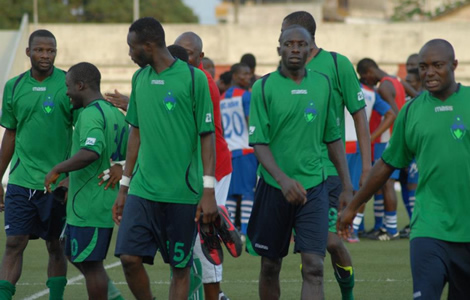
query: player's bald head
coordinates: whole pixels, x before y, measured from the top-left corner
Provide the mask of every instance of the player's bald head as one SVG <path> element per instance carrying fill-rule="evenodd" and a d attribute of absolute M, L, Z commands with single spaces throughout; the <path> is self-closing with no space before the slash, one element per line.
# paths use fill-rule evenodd
<path fill-rule="evenodd" d="M 420 57 L 421 57 L 426 53 L 432 50 L 433 51 L 437 51 L 444 57 L 449 61 L 451 61 L 451 62 L 455 60 L 455 53 L 453 48 L 451 44 L 447 41 L 443 39 L 435 39 L 428 41 L 421 49 L 419 53 Z"/>
<path fill-rule="evenodd" d="M 196 33 L 192 32 L 186 32 L 182 34 L 176 39 L 174 44 L 179 45 L 183 43 L 185 44 L 189 44 L 193 45 L 194 49 L 198 51 L 198 52 L 202 52 L 203 44 L 201 39 Z"/>

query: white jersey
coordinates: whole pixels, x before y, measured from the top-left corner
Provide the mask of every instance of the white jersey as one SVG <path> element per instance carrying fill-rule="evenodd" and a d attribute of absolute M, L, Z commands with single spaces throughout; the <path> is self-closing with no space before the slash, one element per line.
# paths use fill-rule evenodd
<path fill-rule="evenodd" d="M 220 106 L 224 131 L 224 136 L 230 151 L 249 148 L 248 127 L 245 114 L 243 99 L 243 95 L 246 91 L 238 88 L 228 89 L 225 95 L 228 98 L 221 99 Z"/>

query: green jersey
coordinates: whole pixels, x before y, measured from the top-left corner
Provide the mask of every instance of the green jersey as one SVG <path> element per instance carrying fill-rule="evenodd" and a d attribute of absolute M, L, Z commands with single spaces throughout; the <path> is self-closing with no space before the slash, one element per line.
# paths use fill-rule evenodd
<path fill-rule="evenodd" d="M 83 109 L 78 118 L 73 135 L 72 152 L 72 156 L 82 149 L 95 152 L 99 155 L 99 158 L 84 168 L 70 173 L 69 189 L 67 207 L 67 223 L 71 225 L 83 227 L 91 227 L 112 228 L 114 225 L 112 218 L 112 207 L 118 194 L 118 187 L 105 189 L 98 185 L 99 180 L 97 176 L 110 167 L 110 158 L 114 155 L 119 155 L 122 140 L 127 139 L 128 131 L 128 126 L 122 113 L 115 107 L 104 100 L 96 100 Z"/>
<path fill-rule="evenodd" d="M 434 98 L 426 91 L 403 107 L 395 122 L 392 136 L 388 146 L 384 152 L 382 158 L 386 163 L 396 168 L 403 168 L 408 166 L 411 161 L 415 156 L 419 172 L 419 180 L 416 192 L 416 200 L 411 222 L 411 239 L 418 237 L 428 237 L 451 242 L 470 242 L 470 219 L 468 215 L 470 208 L 470 190 L 467 185 L 470 181 L 470 136 L 468 131 L 470 127 L 470 87 L 459 86 L 459 90 L 444 101 Z"/>
<path fill-rule="evenodd" d="M 73 116 L 69 97 L 66 95 L 65 72 L 54 67 L 53 73 L 40 83 L 31 76 L 30 70 L 8 81 L 5 86 L 3 97 L 2 115 L 0 121 L 0 125 L 8 129 L 16 130 L 15 148 L 10 167 L 9 183 L 32 189 L 44 190 L 44 179 L 48 171 L 56 165 L 69 157 L 71 144 Z"/>
<path fill-rule="evenodd" d="M 268 145 L 280 169 L 288 176 L 300 182 L 306 189 L 316 186 L 325 180 L 323 161 L 321 157 L 321 144 L 330 142 L 340 139 L 340 135 L 333 109 L 329 108 L 331 104 L 332 91 L 328 77 L 323 74 L 313 71 L 307 73 L 300 84 L 284 76 L 279 70 L 270 74 L 268 78 L 259 79 L 253 86 L 250 110 L 249 145 L 264 144 Z M 280 188 L 275 180 L 260 163 L 258 172 L 265 182 L 273 187 Z"/>
<path fill-rule="evenodd" d="M 344 56 L 335 52 L 330 52 L 320 49 L 317 54 L 306 66 L 309 71 L 317 71 L 326 74 L 330 79 L 333 91 L 332 102 L 332 106 L 337 117 L 337 122 L 340 127 L 340 132 L 344 143 L 345 141 L 345 126 L 344 107 L 352 114 L 353 114 L 366 106 L 363 94 L 353 66 L 349 60 Z M 327 176 L 334 176 L 338 175 L 336 168 L 329 159 L 327 147 L 323 144 L 322 149 L 322 156 L 325 162 Z"/>
<path fill-rule="evenodd" d="M 200 134 L 214 132 L 212 103 L 210 97 L 207 79 L 203 72 L 179 60 L 175 61 L 169 68 L 158 74 L 149 66 L 139 70 L 134 75 L 132 81 L 132 89 L 128 111 L 126 119 L 132 126 L 139 128 L 141 141 L 137 161 L 128 193 L 153 201 L 187 204 L 197 204 L 202 196 L 202 162 L 200 150 Z"/>

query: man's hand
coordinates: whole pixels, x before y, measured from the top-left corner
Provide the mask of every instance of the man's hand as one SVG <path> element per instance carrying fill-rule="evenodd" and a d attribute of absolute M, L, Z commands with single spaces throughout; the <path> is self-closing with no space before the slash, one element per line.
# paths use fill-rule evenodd
<path fill-rule="evenodd" d="M 341 211 L 352 201 L 354 194 L 353 190 L 342 190 L 342 191 L 339 196 L 339 206 L 338 211 Z"/>
<path fill-rule="evenodd" d="M 303 205 L 305 204 L 307 200 L 306 195 L 307 193 L 303 186 L 297 181 L 292 179 L 288 177 L 286 177 L 286 178 L 279 182 L 282 190 L 282 192 L 287 201 L 293 205 Z"/>
<path fill-rule="evenodd" d="M 197 207 L 195 219 L 195 222 L 198 222 L 202 213 L 202 221 L 204 224 L 211 223 L 215 221 L 218 215 L 218 211 L 217 204 L 215 198 L 215 193 L 214 188 L 204 188 L 203 195 Z"/>
<path fill-rule="evenodd" d="M 107 181 L 108 181 L 104 188 L 106 191 L 110 185 L 112 189 L 114 189 L 116 185 L 120 180 L 122 177 L 123 172 L 123 168 L 120 164 L 116 164 L 105 170 L 97 177 L 102 180 L 97 184 L 100 185 L 100 186 Z"/>
<path fill-rule="evenodd" d="M 51 193 L 52 191 L 50 185 L 53 183 L 55 183 L 60 175 L 61 174 L 54 170 L 56 169 L 52 169 L 46 176 L 44 183 L 44 185 L 48 193 Z"/>
<path fill-rule="evenodd" d="M 2 184 L 0 184 L 0 212 L 3 212 L 4 210 L 4 189 Z"/>
<path fill-rule="evenodd" d="M 342 211 L 339 211 L 338 215 L 337 228 L 338 235 L 343 238 L 346 239 L 349 237 L 353 229 L 352 228 L 352 223 L 354 218 L 356 214 L 356 212 L 352 210 L 349 206 L 345 206 L 347 207 Z"/>
<path fill-rule="evenodd" d="M 122 217 L 123 209 L 125 204 L 128 192 L 128 187 L 124 186 L 120 186 L 119 192 L 114 204 L 112 208 L 112 212 L 113 220 L 119 226 L 122 219 Z"/>
<path fill-rule="evenodd" d="M 115 88 L 114 93 L 105 93 L 105 100 L 106 100 L 111 103 L 115 106 L 125 111 L 127 111 L 127 109 L 129 101 L 129 97 L 119 93 L 117 89 L 116 90 Z"/>

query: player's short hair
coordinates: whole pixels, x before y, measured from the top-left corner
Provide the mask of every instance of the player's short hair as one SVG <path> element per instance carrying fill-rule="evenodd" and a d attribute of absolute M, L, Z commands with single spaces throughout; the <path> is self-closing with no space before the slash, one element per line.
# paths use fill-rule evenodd
<path fill-rule="evenodd" d="M 227 71 L 223 73 L 219 76 L 220 82 L 221 80 L 224 84 L 229 85 L 231 83 L 232 79 L 232 73 L 231 71 Z"/>
<path fill-rule="evenodd" d="M 55 36 L 49 31 L 44 29 L 40 29 L 35 31 L 29 36 L 28 47 L 31 47 L 32 41 L 33 43 L 34 38 L 38 37 L 53 38 L 57 46 L 57 42 Z"/>
<path fill-rule="evenodd" d="M 373 68 L 378 68 L 378 66 L 375 61 L 369 58 L 363 58 L 358 62 L 356 70 L 360 74 L 367 72 L 368 69 Z"/>
<path fill-rule="evenodd" d="M 150 17 L 146 17 L 136 20 L 129 28 L 129 32 L 135 32 L 137 37 L 138 41 L 142 43 L 149 42 L 154 42 L 159 47 L 165 47 L 165 33 L 163 28 L 160 22 L 154 18 Z"/>
<path fill-rule="evenodd" d="M 82 81 L 88 85 L 92 90 L 96 91 L 100 91 L 100 84 L 101 76 L 100 72 L 96 66 L 90 63 L 86 62 L 82 62 L 72 66 L 68 71 L 71 77 L 74 82 Z"/>
<path fill-rule="evenodd" d="M 237 63 L 233 65 L 232 65 L 230 69 L 230 72 L 233 74 L 237 73 L 243 68 L 250 67 L 247 64 L 243 63 Z"/>
<path fill-rule="evenodd" d="M 251 70 L 255 69 L 256 65 L 256 59 L 254 55 L 250 53 L 243 54 L 240 60 L 240 63 L 243 63 L 247 65 Z"/>
<path fill-rule="evenodd" d="M 446 40 L 442 39 L 435 39 L 428 41 L 421 49 L 419 55 L 421 55 L 421 53 L 425 48 L 430 47 L 439 47 L 443 48 L 446 53 L 448 57 L 449 61 L 453 62 L 455 59 L 455 54 L 453 46 Z"/>
<path fill-rule="evenodd" d="M 173 45 L 167 46 L 168 50 L 172 56 L 181 60 L 188 63 L 189 57 L 186 50 L 186 49 L 181 46 L 175 44 L 171 44 Z"/>
<path fill-rule="evenodd" d="M 316 28 L 316 24 L 315 20 L 311 14 L 309 12 L 305 11 L 297 11 L 288 15 L 284 18 L 283 22 L 285 22 L 289 25 L 299 25 L 305 28 L 310 34 L 313 40 L 315 38 Z"/>

